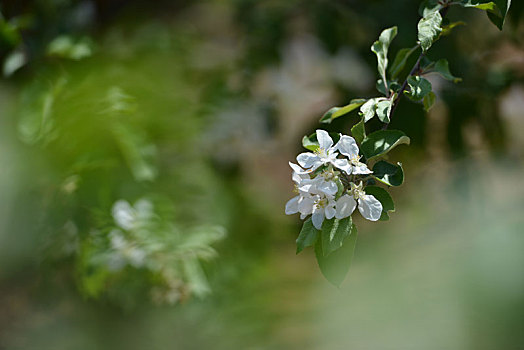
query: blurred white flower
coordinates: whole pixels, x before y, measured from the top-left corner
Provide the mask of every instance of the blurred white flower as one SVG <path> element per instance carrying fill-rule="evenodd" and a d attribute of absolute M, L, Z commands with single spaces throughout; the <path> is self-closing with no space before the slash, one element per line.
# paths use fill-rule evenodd
<path fill-rule="evenodd" d="M 138 227 L 144 222 L 151 218 L 153 214 L 153 205 L 149 200 L 145 199 L 139 199 L 133 207 L 127 201 L 123 200 L 119 200 L 113 205 L 112 210 L 112 214 L 116 224 L 121 228 L 128 231 Z"/>
<path fill-rule="evenodd" d="M 142 249 L 138 247 L 136 243 L 131 242 L 125 238 L 122 232 L 118 229 L 114 229 L 109 233 L 110 242 L 110 246 L 112 250 L 109 262 L 109 269 L 115 271 L 120 270 L 128 264 L 134 267 L 138 268 L 143 266 L 146 256 L 146 252 Z"/>

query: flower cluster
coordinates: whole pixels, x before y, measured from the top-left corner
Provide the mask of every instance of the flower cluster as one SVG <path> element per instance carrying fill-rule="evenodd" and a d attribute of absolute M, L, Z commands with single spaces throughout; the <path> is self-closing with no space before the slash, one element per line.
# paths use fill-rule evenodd
<path fill-rule="evenodd" d="M 351 136 L 341 135 L 339 141 L 335 144 L 327 132 L 323 130 L 317 130 L 316 134 L 319 147 L 314 153 L 310 152 L 301 153 L 297 157 L 298 164 L 289 163 L 293 171 L 292 179 L 295 183 L 295 189 L 298 195 L 287 202 L 285 211 L 288 215 L 299 213 L 302 220 L 310 215 L 315 228 L 320 230 L 324 220 L 333 218 L 342 219 L 351 215 L 357 206 L 363 217 L 372 221 L 376 221 L 380 218 L 382 211 L 382 204 L 374 196 L 366 194 L 363 188 L 362 178 L 372 173 L 365 163 L 360 162 L 359 149 L 357 143 Z"/>

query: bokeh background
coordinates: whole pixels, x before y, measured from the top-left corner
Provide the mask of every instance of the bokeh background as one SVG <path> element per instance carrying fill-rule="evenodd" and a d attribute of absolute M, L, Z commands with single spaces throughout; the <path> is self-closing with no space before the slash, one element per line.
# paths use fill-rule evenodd
<path fill-rule="evenodd" d="M 447 18 L 467 22 L 434 45 L 428 56 L 433 59 L 448 58 L 452 72 L 464 80 L 456 86 L 435 76 L 430 77 L 438 100 L 427 116 L 419 105 L 402 100 L 390 128 L 404 130 L 412 139 L 411 147 L 400 146 L 389 157 L 404 164 L 406 183 L 392 191 L 398 209 L 388 222 L 369 223 L 357 218 L 359 237 L 350 273 L 340 289 L 331 286 L 320 274 L 311 249 L 295 256 L 295 240 L 301 224 L 298 218 L 284 216 L 284 203 L 293 196 L 288 162 L 301 151 L 300 138 L 316 129 L 322 113 L 355 97 L 375 97 L 376 61 L 369 48 L 382 29 L 397 24 L 399 32 L 390 52 L 415 44 L 419 1 L 287 0 L 140 1 L 136 0 L 1 0 L 0 36 L 4 78 L 0 82 L 0 349 L 520 349 L 524 347 L 524 167 L 524 39 L 523 2 L 514 0 L 503 32 L 498 31 L 481 10 L 452 8 Z M 327 128 L 347 134 L 357 115 L 339 119 Z M 370 122 L 368 131 L 380 127 Z"/>

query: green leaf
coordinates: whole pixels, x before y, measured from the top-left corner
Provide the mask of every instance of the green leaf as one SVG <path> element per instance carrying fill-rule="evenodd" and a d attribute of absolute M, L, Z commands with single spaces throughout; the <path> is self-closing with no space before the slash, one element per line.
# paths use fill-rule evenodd
<path fill-rule="evenodd" d="M 303 137 L 302 142 L 303 147 L 313 152 L 315 152 L 319 147 L 319 145 L 317 141 L 316 140 L 316 135 L 312 134 L 313 135 L 305 136 Z"/>
<path fill-rule="evenodd" d="M 375 41 L 370 50 L 375 53 L 377 57 L 377 68 L 380 75 L 384 82 L 387 82 L 386 74 L 386 70 L 388 65 L 388 59 L 387 57 L 390 44 L 397 34 L 397 27 L 396 26 L 389 28 L 385 29 L 380 35 L 378 41 Z"/>
<path fill-rule="evenodd" d="M 488 1 L 468 0 L 463 0 L 459 2 L 460 5 L 464 7 L 471 7 L 483 10 L 490 11 L 496 11 L 499 15 L 501 11 L 499 11 L 497 6 L 494 1 Z"/>
<path fill-rule="evenodd" d="M 430 14 L 434 12 L 439 11 L 442 9 L 442 5 L 439 4 L 439 0 L 425 0 L 420 4 L 419 9 L 419 14 L 423 17 L 425 17 Z"/>
<path fill-rule="evenodd" d="M 412 48 L 404 48 L 399 50 L 389 70 L 390 75 L 391 79 L 396 79 L 403 70 L 405 67 L 410 56 L 418 47 L 419 46 L 415 46 Z"/>
<path fill-rule="evenodd" d="M 303 137 L 302 142 L 303 147 L 313 152 L 314 152 L 319 148 L 319 144 L 316 135 L 316 133 L 314 133 L 308 136 L 307 135 Z M 336 144 L 340 138 L 340 134 L 339 133 L 329 132 L 330 137 L 333 139 L 334 144 Z"/>
<path fill-rule="evenodd" d="M 433 71 L 441 75 L 442 77 L 455 83 L 462 81 L 462 79 L 458 77 L 453 76 L 450 71 L 449 68 L 449 64 L 447 60 L 445 59 L 439 59 L 435 64 L 433 68 Z"/>
<path fill-rule="evenodd" d="M 490 1 L 468 0 L 463 0 L 458 3 L 464 7 L 471 7 L 487 11 L 488 17 L 493 24 L 495 24 L 501 31 L 503 26 L 507 13 L 511 5 L 511 0 L 496 0 Z"/>
<path fill-rule="evenodd" d="M 362 99 L 355 99 L 349 102 L 351 103 L 343 107 L 334 107 L 330 109 L 324 114 L 320 120 L 321 123 L 329 123 L 333 120 L 346 114 L 356 109 L 366 102 L 366 100 Z"/>
<path fill-rule="evenodd" d="M 376 108 L 376 113 L 380 121 L 384 123 L 388 123 L 390 122 L 390 118 L 389 117 L 391 112 L 392 106 L 392 100 L 383 100 L 379 102 L 378 101 Z"/>
<path fill-rule="evenodd" d="M 399 186 L 403 183 L 404 179 L 404 174 L 401 162 L 396 165 L 382 160 L 373 165 L 373 176 L 379 181 L 389 186 Z"/>
<path fill-rule="evenodd" d="M 442 29 L 441 36 L 446 36 L 450 34 L 455 27 L 463 25 L 466 25 L 466 23 L 462 21 L 456 21 L 458 22 L 454 22 L 447 25 L 442 26 Z"/>
<path fill-rule="evenodd" d="M 372 119 L 375 114 L 376 107 L 378 100 L 378 98 L 373 98 L 371 99 L 370 99 L 361 106 L 359 114 L 363 117 L 364 123 Z"/>
<path fill-rule="evenodd" d="M 197 259 L 191 256 L 182 260 L 182 265 L 187 281 L 192 293 L 198 297 L 203 297 L 209 294 L 211 290 L 204 272 L 201 265 Z"/>
<path fill-rule="evenodd" d="M 338 189 L 336 194 L 335 197 L 338 198 L 344 193 L 345 189 L 345 187 L 339 177 L 335 182 L 336 182 L 337 188 Z"/>
<path fill-rule="evenodd" d="M 401 85 L 396 81 L 395 80 L 390 80 L 388 81 L 388 88 L 389 88 L 389 91 L 387 91 L 385 90 L 385 86 L 382 79 L 378 79 L 376 83 L 376 89 L 377 89 L 377 91 L 378 91 L 384 95 L 386 95 L 386 96 L 389 95 L 389 91 L 395 91 L 395 92 L 398 91 L 400 89 Z"/>
<path fill-rule="evenodd" d="M 384 221 L 389 220 L 388 211 L 394 212 L 395 208 L 393 200 L 389 193 L 385 189 L 381 187 L 375 186 L 368 186 L 364 189 L 367 195 L 373 195 L 377 200 L 381 202 L 383 209 L 381 216 L 379 220 Z"/>
<path fill-rule="evenodd" d="M 420 43 L 422 50 L 425 52 L 430 48 L 433 43 L 438 37 L 442 29 L 441 28 L 442 17 L 438 11 L 429 14 L 421 19 L 418 24 L 418 39 Z"/>
<path fill-rule="evenodd" d="M 407 80 L 410 90 L 404 93 L 413 100 L 418 101 L 422 99 L 431 92 L 432 86 L 430 82 L 426 79 L 419 76 L 410 76 Z"/>
<path fill-rule="evenodd" d="M 403 144 L 409 145 L 410 139 L 402 131 L 396 130 L 379 130 L 367 136 L 361 145 L 361 150 L 364 155 L 368 161 L 375 158 L 379 157 L 387 153 L 397 146 Z"/>
<path fill-rule="evenodd" d="M 322 247 L 322 252 L 325 257 L 329 255 L 333 252 L 341 248 L 343 242 L 346 237 L 350 235 L 351 232 L 352 222 L 351 216 L 340 220 L 334 218 L 323 222 L 321 233 Z"/>
<path fill-rule="evenodd" d="M 16 71 L 22 67 L 27 63 L 27 57 L 25 53 L 21 50 L 15 50 L 10 53 L 5 59 L 3 65 L 3 73 L 4 77 L 8 77 L 12 75 Z"/>
<path fill-rule="evenodd" d="M 350 267 L 358 235 L 356 227 L 353 223 L 349 236 L 344 241 L 341 248 L 335 251 L 328 256 L 324 256 L 323 251 L 322 240 L 317 240 L 315 247 L 315 253 L 319 267 L 322 273 L 328 281 L 337 287 L 341 284 L 348 272 Z"/>
<path fill-rule="evenodd" d="M 365 124 L 364 120 L 362 119 L 356 124 L 351 128 L 351 134 L 358 144 L 361 144 L 362 142 L 365 138 L 366 137 Z"/>
<path fill-rule="evenodd" d="M 500 12 L 500 14 L 496 14 L 492 12 L 488 12 L 487 15 L 491 22 L 496 25 L 501 31 L 505 22 L 505 18 L 509 9 L 511 5 L 511 0 L 495 0 L 495 2 Z"/>
<path fill-rule="evenodd" d="M 384 95 L 387 95 L 387 93 L 385 85 L 382 79 L 378 79 L 375 86 L 378 92 L 379 92 Z"/>
<path fill-rule="evenodd" d="M 434 104 L 436 99 L 436 95 L 432 92 L 431 91 L 428 95 L 424 96 L 423 101 L 424 110 L 427 112 L 431 109 Z"/>
<path fill-rule="evenodd" d="M 298 254 L 307 247 L 314 245 L 318 238 L 319 231 L 313 226 L 311 218 L 308 218 L 304 223 L 299 235 L 296 240 L 297 246 L 296 254 Z"/>

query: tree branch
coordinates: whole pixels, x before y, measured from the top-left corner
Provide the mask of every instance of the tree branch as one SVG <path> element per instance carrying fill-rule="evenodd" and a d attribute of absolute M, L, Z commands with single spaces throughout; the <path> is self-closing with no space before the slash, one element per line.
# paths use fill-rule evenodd
<path fill-rule="evenodd" d="M 413 67 L 401 86 L 400 90 L 393 103 L 389 117 L 391 122 L 391 119 L 398 105 L 403 94 L 406 89 L 408 81 L 408 78 L 413 75 L 420 69 L 420 63 L 422 58 L 424 57 L 425 53 L 422 51 Z M 382 130 L 386 130 L 388 128 L 389 124 L 390 123 L 385 123 L 383 127 L 382 126 Z"/>

